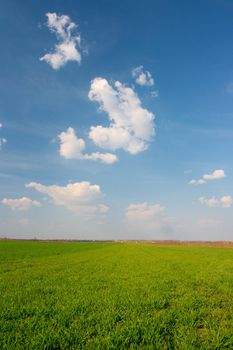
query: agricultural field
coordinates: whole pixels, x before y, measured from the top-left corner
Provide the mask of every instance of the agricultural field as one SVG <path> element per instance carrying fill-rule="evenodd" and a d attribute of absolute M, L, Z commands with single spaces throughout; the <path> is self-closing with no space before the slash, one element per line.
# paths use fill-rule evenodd
<path fill-rule="evenodd" d="M 78 243 L 13 241 L 1 240 L 0 248 L 0 349 L 152 349 L 233 349 L 233 248 L 157 245 L 144 243 L 94 243 Z"/>

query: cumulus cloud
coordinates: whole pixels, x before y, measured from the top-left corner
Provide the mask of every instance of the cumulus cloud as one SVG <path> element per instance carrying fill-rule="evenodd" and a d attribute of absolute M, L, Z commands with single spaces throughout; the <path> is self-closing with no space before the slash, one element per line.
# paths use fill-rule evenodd
<path fill-rule="evenodd" d="M 135 221 L 140 220 L 149 220 L 154 219 L 157 215 L 165 210 L 166 209 L 159 204 L 150 205 L 146 202 L 143 203 L 135 204 L 130 204 L 126 209 L 126 215 L 127 219 Z"/>
<path fill-rule="evenodd" d="M 83 153 L 85 149 L 85 142 L 82 138 L 78 138 L 73 128 L 69 127 L 66 131 L 64 131 L 58 135 L 58 137 L 60 141 L 60 149 L 59 151 L 61 156 L 67 159 L 91 160 L 95 161 L 99 161 L 103 163 L 110 164 L 111 164 L 117 161 L 118 159 L 116 155 L 109 153 L 102 153 L 96 152 L 89 154 L 87 154 Z"/>
<path fill-rule="evenodd" d="M 40 207 L 41 205 L 41 203 L 35 200 L 30 200 L 32 199 L 25 197 L 21 197 L 23 198 L 15 199 L 5 198 L 1 201 L 4 205 L 8 206 L 13 210 L 19 210 L 26 211 L 30 209 L 32 207 Z"/>
<path fill-rule="evenodd" d="M 60 68 L 65 65 L 69 61 L 75 61 L 81 64 L 81 57 L 80 48 L 81 38 L 80 34 L 73 34 L 77 27 L 75 23 L 71 21 L 70 17 L 66 15 L 62 15 L 60 16 L 55 13 L 48 13 L 46 14 L 47 18 L 47 25 L 51 32 L 55 33 L 58 40 L 58 44 L 54 46 L 56 47 L 52 53 L 48 53 L 41 57 L 39 61 L 45 61 L 50 64 L 52 68 L 56 70 Z"/>
<path fill-rule="evenodd" d="M 189 183 L 189 184 L 200 185 L 205 183 L 209 181 L 216 180 L 226 177 L 225 173 L 223 169 L 216 169 L 218 170 L 214 170 L 211 174 L 204 174 L 201 179 L 192 179 Z"/>
<path fill-rule="evenodd" d="M 154 114 L 141 107 L 141 102 L 134 90 L 124 85 L 117 80 L 112 87 L 107 80 L 99 77 L 94 79 L 91 84 L 91 87 L 88 96 L 90 100 L 98 102 L 101 110 L 107 113 L 110 121 L 110 124 L 107 128 L 100 125 L 90 127 L 89 137 L 96 145 L 104 149 L 116 150 L 117 149 L 123 149 L 132 154 L 136 154 L 147 149 L 149 143 L 152 139 L 155 133 L 154 126 Z"/>
<path fill-rule="evenodd" d="M 145 70 L 144 69 L 143 65 L 140 65 L 132 70 L 132 75 L 134 79 L 135 77 L 135 82 L 140 85 L 143 86 L 153 86 L 154 84 L 154 80 L 150 72 Z"/>
<path fill-rule="evenodd" d="M 205 174 L 203 175 L 203 179 L 207 181 L 219 179 L 224 178 L 226 176 L 224 170 L 222 169 L 217 169 L 219 170 L 214 170 L 213 173 L 209 174 Z"/>
<path fill-rule="evenodd" d="M 69 127 L 66 131 L 64 131 L 58 135 L 58 137 L 60 141 L 60 155 L 66 159 L 70 159 L 74 158 L 78 159 L 82 158 L 83 152 L 85 148 L 85 143 L 83 139 L 77 137 L 73 128 Z"/>
<path fill-rule="evenodd" d="M 37 191 L 44 194 L 48 195 L 52 200 L 53 204 L 65 207 L 73 212 L 82 216 L 88 216 L 103 215 L 108 211 L 108 207 L 102 203 L 103 195 L 101 191 L 100 186 L 96 185 L 92 185 L 88 182 L 84 181 L 85 182 L 79 182 L 68 184 L 65 186 L 61 186 L 53 185 L 47 186 L 39 183 L 31 182 L 25 186 L 29 188 L 33 188 Z"/>
<path fill-rule="evenodd" d="M 228 195 L 225 195 L 218 199 L 214 196 L 213 196 L 210 198 L 200 197 L 199 200 L 201 204 L 204 204 L 212 208 L 216 207 L 229 208 L 232 204 L 232 197 Z"/>

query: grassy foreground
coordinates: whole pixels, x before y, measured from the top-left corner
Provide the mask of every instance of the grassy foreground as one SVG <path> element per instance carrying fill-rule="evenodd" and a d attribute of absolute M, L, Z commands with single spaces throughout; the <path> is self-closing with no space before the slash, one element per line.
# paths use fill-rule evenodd
<path fill-rule="evenodd" d="M 8 241 L 0 241 L 0 349 L 148 349 L 233 349 L 233 249 L 177 246 L 161 246 L 139 243 L 55 243 Z"/>

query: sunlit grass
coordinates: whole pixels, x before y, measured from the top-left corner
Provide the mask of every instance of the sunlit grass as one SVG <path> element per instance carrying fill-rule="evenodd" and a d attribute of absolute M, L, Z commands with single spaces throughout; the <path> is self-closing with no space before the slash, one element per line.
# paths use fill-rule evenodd
<path fill-rule="evenodd" d="M 1 270 L 0 279 L 1 296 L 0 317 L 0 349 L 7 349 L 217 349 L 233 349 L 233 249 L 175 246 L 157 246 L 150 244 L 122 243 L 56 243 L 0 241 L 0 262 Z"/>

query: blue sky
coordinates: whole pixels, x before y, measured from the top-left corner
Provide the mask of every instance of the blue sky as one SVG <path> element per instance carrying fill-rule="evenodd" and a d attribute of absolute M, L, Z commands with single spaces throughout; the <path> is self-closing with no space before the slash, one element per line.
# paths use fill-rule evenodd
<path fill-rule="evenodd" d="M 0 62 L 1 71 L 0 78 L 0 202 L 1 236 L 19 238 L 140 239 L 232 240 L 233 221 L 232 217 L 233 177 L 232 152 L 233 136 L 233 3 L 229 0 L 177 1 L 102 1 L 24 1 L 2 0 L 0 4 L 1 49 Z"/>

